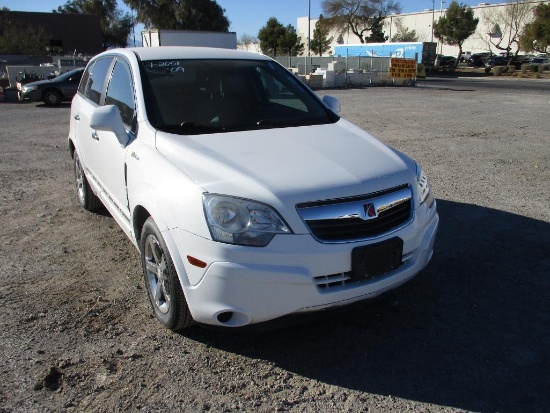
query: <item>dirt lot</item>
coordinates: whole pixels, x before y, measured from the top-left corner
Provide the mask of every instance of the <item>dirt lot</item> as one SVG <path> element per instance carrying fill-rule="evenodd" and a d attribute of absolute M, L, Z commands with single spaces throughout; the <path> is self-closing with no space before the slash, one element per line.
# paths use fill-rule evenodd
<path fill-rule="evenodd" d="M 312 412 L 451 412 L 459 411 L 508 412 L 545 412 L 550 410 L 550 102 L 549 93 L 496 90 L 489 93 L 471 88 L 429 87 L 330 91 L 341 100 L 343 115 L 419 161 L 427 172 L 438 200 L 441 222 L 434 258 L 428 268 L 413 281 L 375 302 L 322 317 L 305 324 L 267 332 L 227 333 L 195 328 L 180 335 L 166 330 L 152 317 L 141 277 L 138 254 L 108 213 L 88 214 L 76 204 L 71 162 L 66 145 L 69 105 L 51 109 L 39 104 L 0 104 L 0 206 L 4 229 L 0 236 L 0 344 L 0 412 L 111 412 L 115 411 Z"/>

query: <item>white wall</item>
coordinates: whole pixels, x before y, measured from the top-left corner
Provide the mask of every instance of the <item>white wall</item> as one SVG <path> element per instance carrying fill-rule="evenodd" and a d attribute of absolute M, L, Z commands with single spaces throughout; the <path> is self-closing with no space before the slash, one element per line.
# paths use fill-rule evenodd
<path fill-rule="evenodd" d="M 435 2 L 436 7 L 432 12 L 432 9 L 423 10 L 418 12 L 398 14 L 391 15 L 386 18 L 384 31 L 390 38 L 397 33 L 397 21 L 400 20 L 402 25 L 410 30 L 415 30 L 419 38 L 418 41 L 432 41 L 432 19 L 437 22 L 440 17 L 445 14 L 446 10 L 444 6 L 449 4 L 451 0 L 446 0 L 446 2 Z M 480 19 L 476 32 L 463 43 L 463 51 L 469 51 L 473 53 L 480 52 L 486 52 L 490 50 L 497 55 L 500 51 L 489 46 L 488 39 L 491 28 L 486 26 L 486 15 L 503 9 L 509 4 L 505 3 L 492 4 L 486 3 L 481 3 L 477 6 L 471 7 L 474 12 L 474 16 Z M 297 32 L 306 47 L 307 54 L 307 47 L 308 16 L 297 18 Z M 438 44 L 438 52 L 447 55 L 458 55 L 458 47 Z M 343 44 L 347 44 L 360 43 L 360 39 L 351 32 L 342 34 L 341 40 Z M 521 2 L 529 5 L 534 9 L 540 2 L 547 3 L 549 1 L 541 0 L 534 0 L 530 1 Z M 329 35 L 334 37 L 332 47 L 337 44 L 340 34 L 333 32 Z M 315 24 L 319 19 L 312 19 L 310 23 L 310 32 L 312 37 Z M 438 42 L 438 39 L 434 37 L 433 41 Z M 335 49 L 332 48 L 330 54 Z"/>
<path fill-rule="evenodd" d="M 260 46 L 258 42 L 254 43 L 251 43 L 246 45 L 237 43 L 237 49 L 240 50 L 258 53 L 262 53 L 261 52 Z"/>

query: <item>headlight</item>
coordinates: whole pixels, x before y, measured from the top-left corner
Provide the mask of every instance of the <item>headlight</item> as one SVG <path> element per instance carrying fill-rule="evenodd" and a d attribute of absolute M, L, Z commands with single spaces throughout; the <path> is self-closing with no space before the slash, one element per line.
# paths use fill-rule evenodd
<path fill-rule="evenodd" d="M 433 197 L 431 193 L 431 188 L 429 184 L 428 179 L 426 175 L 420 165 L 416 164 L 416 170 L 417 188 L 419 205 L 426 202 L 429 208 L 433 202 Z"/>
<path fill-rule="evenodd" d="M 22 90 L 24 93 L 36 90 L 38 90 L 38 87 L 36 86 L 23 86 Z"/>
<path fill-rule="evenodd" d="M 276 234 L 288 234 L 292 232 L 274 209 L 267 205 L 255 201 L 213 194 L 203 194 L 203 200 L 206 219 L 213 239 L 217 241 L 231 244 L 262 247 L 267 245 Z"/>

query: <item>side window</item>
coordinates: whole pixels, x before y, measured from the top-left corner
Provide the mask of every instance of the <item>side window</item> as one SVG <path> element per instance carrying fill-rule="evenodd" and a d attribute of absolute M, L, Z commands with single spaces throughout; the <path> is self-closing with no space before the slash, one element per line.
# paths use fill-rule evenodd
<path fill-rule="evenodd" d="M 94 62 L 89 65 L 88 66 L 84 72 L 78 88 L 78 93 L 85 95 L 85 92 L 87 85 L 88 80 L 91 72 L 95 63 L 96 62 Z"/>
<path fill-rule="evenodd" d="M 106 59 L 101 59 L 96 62 L 92 70 L 85 89 L 85 96 L 93 102 L 99 105 L 100 101 L 102 92 L 108 70 L 112 62 L 112 58 L 104 58 Z"/>
<path fill-rule="evenodd" d="M 105 103 L 107 105 L 114 105 L 118 107 L 124 124 L 128 125 L 132 125 L 132 121 L 134 116 L 134 99 L 132 83 L 129 71 L 126 64 L 119 60 L 117 60 L 113 72 L 106 94 Z"/>

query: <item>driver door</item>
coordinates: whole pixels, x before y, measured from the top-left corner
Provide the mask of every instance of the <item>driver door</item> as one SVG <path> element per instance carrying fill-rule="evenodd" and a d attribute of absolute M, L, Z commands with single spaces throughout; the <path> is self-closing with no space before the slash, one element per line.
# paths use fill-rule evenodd
<path fill-rule="evenodd" d="M 122 148 L 113 131 L 96 131 L 98 136 L 99 150 L 101 161 L 98 166 L 97 177 L 109 199 L 120 212 L 129 220 L 130 216 L 127 193 L 126 176 L 126 158 L 135 137 L 133 128 L 135 109 L 134 88 L 130 69 L 127 63 L 121 58 L 117 58 L 106 88 L 104 104 L 117 106 L 130 139 L 128 144 Z"/>

